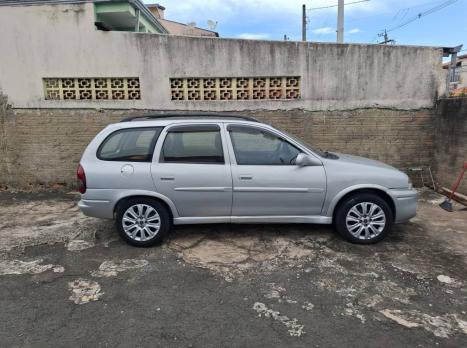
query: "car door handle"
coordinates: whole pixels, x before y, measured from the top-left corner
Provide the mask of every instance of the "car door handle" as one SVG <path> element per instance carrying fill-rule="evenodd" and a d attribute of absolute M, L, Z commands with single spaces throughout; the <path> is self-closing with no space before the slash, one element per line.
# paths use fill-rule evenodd
<path fill-rule="evenodd" d="M 175 179 L 175 177 L 173 176 L 164 176 L 159 178 L 161 179 L 159 180 L 164 181 L 174 181 Z"/>
<path fill-rule="evenodd" d="M 240 180 L 251 180 L 253 179 L 252 175 L 240 175 Z"/>

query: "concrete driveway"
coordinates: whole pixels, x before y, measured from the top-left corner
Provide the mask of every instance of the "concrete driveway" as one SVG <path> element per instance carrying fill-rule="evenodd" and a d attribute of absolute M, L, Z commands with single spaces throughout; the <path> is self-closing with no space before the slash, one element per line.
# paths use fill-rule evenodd
<path fill-rule="evenodd" d="M 442 198 L 426 190 L 422 196 L 418 216 L 409 223 L 396 226 L 388 239 L 376 245 L 360 246 L 346 243 L 333 233 L 331 227 L 314 225 L 222 225 L 178 227 L 164 246 L 143 249 L 131 247 L 119 240 L 111 222 L 84 217 L 77 211 L 75 195 L 51 193 L 0 193 L 0 347 L 24 346 L 197 347 L 301 347 L 318 346 L 373 347 L 420 346 L 467 347 L 467 210 L 459 207 L 452 214 L 442 210 L 436 205 Z"/>

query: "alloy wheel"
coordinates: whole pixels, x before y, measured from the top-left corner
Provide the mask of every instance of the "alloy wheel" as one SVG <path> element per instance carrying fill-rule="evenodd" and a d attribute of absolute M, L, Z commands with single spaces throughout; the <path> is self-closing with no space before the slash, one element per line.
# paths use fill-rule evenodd
<path fill-rule="evenodd" d="M 348 231 L 356 238 L 363 240 L 373 239 L 383 232 L 386 225 L 386 215 L 380 206 L 371 202 L 362 202 L 353 206 L 348 212 L 346 218 L 346 226 Z"/>
<path fill-rule="evenodd" d="M 135 204 L 128 208 L 123 215 L 122 222 L 122 226 L 127 236 L 133 240 L 138 241 L 146 241 L 155 237 L 159 231 L 161 226 L 161 220 L 159 215 L 155 208 L 146 204 Z"/>

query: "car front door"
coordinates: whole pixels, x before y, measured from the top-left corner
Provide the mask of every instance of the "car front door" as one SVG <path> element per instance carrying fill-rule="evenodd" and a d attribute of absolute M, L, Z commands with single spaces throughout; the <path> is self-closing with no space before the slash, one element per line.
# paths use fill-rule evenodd
<path fill-rule="evenodd" d="M 233 195 L 232 216 L 301 216 L 320 215 L 326 191 L 326 178 L 323 166 L 299 166 L 294 164 L 296 156 L 303 151 L 285 139 L 281 135 L 261 127 L 230 124 L 227 128 L 232 160 Z"/>
<path fill-rule="evenodd" d="M 216 124 L 179 124 L 168 127 L 163 132 L 156 148 L 159 157 L 153 162 L 151 171 L 156 191 L 170 198 L 175 205 L 180 217 L 230 217 L 232 201 L 232 181 L 227 149 L 220 125 Z"/>

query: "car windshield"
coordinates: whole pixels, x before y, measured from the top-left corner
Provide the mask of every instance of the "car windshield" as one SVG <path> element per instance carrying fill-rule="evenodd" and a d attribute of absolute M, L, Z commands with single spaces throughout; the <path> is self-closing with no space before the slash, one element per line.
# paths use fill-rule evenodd
<path fill-rule="evenodd" d="M 306 148 L 320 156 L 326 158 L 327 156 L 327 152 L 315 147 L 314 147 L 306 142 L 293 135 L 282 130 L 277 130 L 279 131 L 286 135 L 302 146 Z"/>

